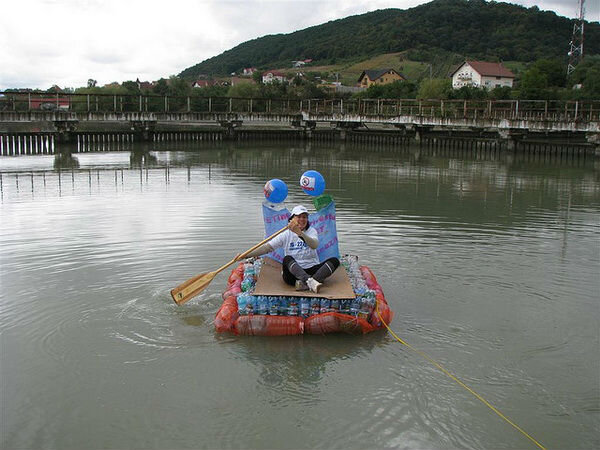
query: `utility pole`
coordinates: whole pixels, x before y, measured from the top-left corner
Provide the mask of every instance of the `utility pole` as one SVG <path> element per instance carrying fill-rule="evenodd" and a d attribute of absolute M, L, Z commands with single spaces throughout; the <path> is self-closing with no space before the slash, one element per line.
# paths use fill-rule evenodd
<path fill-rule="evenodd" d="M 584 54 L 584 23 L 585 7 L 584 9 L 585 0 L 578 0 L 579 8 L 579 14 L 573 27 L 573 31 L 568 54 L 569 58 L 567 69 L 567 75 L 570 75 L 574 71 L 576 66 L 582 61 Z"/>

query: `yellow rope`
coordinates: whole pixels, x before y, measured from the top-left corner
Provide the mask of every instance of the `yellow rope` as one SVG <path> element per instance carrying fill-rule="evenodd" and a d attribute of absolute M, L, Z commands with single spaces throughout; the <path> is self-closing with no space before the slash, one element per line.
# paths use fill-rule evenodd
<path fill-rule="evenodd" d="M 436 361 L 425 353 L 415 348 L 397 336 L 384 320 L 379 311 L 379 301 L 376 301 L 376 311 L 379 318 L 391 335 L 399 342 L 415 352 L 431 363 L 462 387 L 472 394 L 485 405 L 493 411 L 505 421 L 511 425 L 541 449 L 546 450 L 544 446 L 507 417 L 492 405 L 480 395 L 457 378 Z"/>

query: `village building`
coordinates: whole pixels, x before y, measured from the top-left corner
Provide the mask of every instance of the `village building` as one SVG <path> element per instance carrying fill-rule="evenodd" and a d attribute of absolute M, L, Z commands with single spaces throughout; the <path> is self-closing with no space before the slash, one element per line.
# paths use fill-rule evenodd
<path fill-rule="evenodd" d="M 212 86 L 216 84 L 214 80 L 197 80 L 193 82 L 192 87 L 195 88 L 204 88 Z"/>
<path fill-rule="evenodd" d="M 367 88 L 373 85 L 378 84 L 380 85 L 392 83 L 396 81 L 406 81 L 406 77 L 392 68 L 388 68 L 384 69 L 378 69 L 366 70 L 362 72 L 358 80 L 358 84 L 360 87 Z"/>
<path fill-rule="evenodd" d="M 284 73 L 275 70 L 271 70 L 271 71 L 264 72 L 262 76 L 262 82 L 265 84 L 273 83 L 273 82 L 277 81 L 282 83 L 286 81 L 286 77 Z"/>
<path fill-rule="evenodd" d="M 469 61 L 467 60 L 452 73 L 452 85 L 453 89 L 459 89 L 464 86 L 483 87 L 481 88 L 492 89 L 498 87 L 512 87 L 515 76 L 512 72 L 500 63 L 477 61 Z"/>
<path fill-rule="evenodd" d="M 249 67 L 251 68 L 244 68 L 243 71 L 243 75 L 246 76 L 251 76 L 258 70 L 254 67 Z"/>
<path fill-rule="evenodd" d="M 139 80 L 139 78 L 136 79 L 136 84 L 139 90 L 149 90 L 153 88 L 154 86 L 154 82 L 143 81 L 143 82 Z"/>
<path fill-rule="evenodd" d="M 311 59 L 306 59 L 302 60 L 292 61 L 292 67 L 297 68 L 304 66 L 304 65 L 312 63 L 314 61 Z"/>

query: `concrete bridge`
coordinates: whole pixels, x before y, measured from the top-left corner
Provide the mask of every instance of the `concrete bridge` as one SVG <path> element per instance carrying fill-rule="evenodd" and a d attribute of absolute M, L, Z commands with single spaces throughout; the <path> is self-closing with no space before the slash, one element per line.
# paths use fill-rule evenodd
<path fill-rule="evenodd" d="M 211 98 L 144 96 L 117 96 L 77 94 L 63 94 L 44 103 L 29 95 L 4 94 L 0 99 L 0 149 L 3 155 L 10 154 L 15 145 L 45 136 L 57 142 L 79 142 L 109 138 L 136 141 L 149 141 L 179 139 L 215 140 L 284 137 L 299 139 L 318 139 L 397 143 L 407 140 L 471 139 L 492 141 L 509 151 L 524 143 L 545 141 L 587 147 L 591 152 L 600 153 L 600 101 L 577 102 L 506 100 L 398 100 L 364 99 L 357 100 L 331 99 L 292 100 L 287 99 Z"/>

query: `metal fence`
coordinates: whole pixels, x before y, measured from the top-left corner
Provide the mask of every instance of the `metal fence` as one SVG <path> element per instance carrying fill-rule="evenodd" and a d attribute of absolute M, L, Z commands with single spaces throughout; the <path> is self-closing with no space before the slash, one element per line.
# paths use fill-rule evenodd
<path fill-rule="evenodd" d="M 0 92 L 0 112 L 20 112 L 57 111 L 80 113 L 90 112 L 113 113 L 125 112 L 154 113 L 243 113 L 272 114 L 299 114 L 303 112 L 315 115 L 348 115 L 394 117 L 405 115 L 432 117 L 465 118 L 498 118 L 515 119 L 600 121 L 600 100 L 573 101 L 547 100 L 455 100 L 419 99 L 280 99 L 221 97 L 101 94 L 81 94 L 61 93 L 51 94 Z"/>

